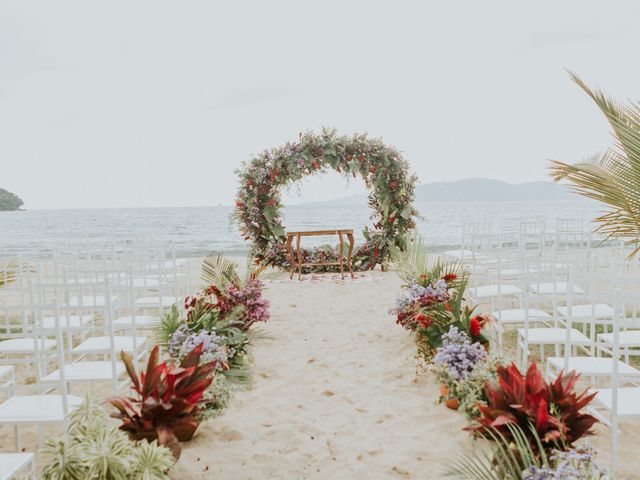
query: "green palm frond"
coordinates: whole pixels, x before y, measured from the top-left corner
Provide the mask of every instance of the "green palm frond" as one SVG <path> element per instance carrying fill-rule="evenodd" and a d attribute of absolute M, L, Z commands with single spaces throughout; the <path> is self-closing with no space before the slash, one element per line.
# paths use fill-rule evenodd
<path fill-rule="evenodd" d="M 425 240 L 421 235 L 413 231 L 407 235 L 406 242 L 406 248 L 402 249 L 398 245 L 392 244 L 388 246 L 389 255 L 391 267 L 395 269 L 400 277 L 405 281 L 409 281 L 418 277 L 429 270 L 430 259 Z"/>
<path fill-rule="evenodd" d="M 536 453 L 527 439 L 526 435 L 518 425 L 507 425 L 514 440 L 508 440 L 496 430 L 489 432 L 492 442 L 478 448 L 473 452 L 459 459 L 446 471 L 445 476 L 465 480 L 521 480 L 523 471 L 532 466 L 541 467 L 547 467 L 549 463 L 536 430 L 532 425 L 531 430 L 536 441 L 541 455 Z"/>
<path fill-rule="evenodd" d="M 224 288 L 230 283 L 240 284 L 240 279 L 236 272 L 237 265 L 232 261 L 218 253 L 215 257 L 209 257 L 204 260 L 202 264 L 202 278 L 206 285 L 215 285 L 220 288 Z"/>
<path fill-rule="evenodd" d="M 596 231 L 603 233 L 609 238 L 622 238 L 626 244 L 633 247 L 630 257 L 635 256 L 640 250 L 640 103 L 636 102 L 622 105 L 612 100 L 601 92 L 589 88 L 577 75 L 570 73 L 572 80 L 582 88 L 594 101 L 608 120 L 613 130 L 614 146 L 608 151 L 587 161 L 573 165 L 558 161 L 551 161 L 551 175 L 556 182 L 563 180 L 569 181 L 572 191 L 605 204 L 608 208 L 604 214 L 595 219 L 599 226 Z"/>

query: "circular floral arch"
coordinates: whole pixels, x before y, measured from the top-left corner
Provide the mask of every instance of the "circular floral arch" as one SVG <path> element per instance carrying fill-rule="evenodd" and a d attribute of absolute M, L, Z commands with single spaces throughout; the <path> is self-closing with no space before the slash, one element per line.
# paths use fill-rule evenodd
<path fill-rule="evenodd" d="M 410 172 L 410 165 L 396 148 L 386 145 L 379 139 L 368 138 L 366 134 L 356 134 L 351 137 L 337 135 L 335 130 L 324 129 L 320 135 L 310 132 L 300 134 L 298 141 L 287 143 L 280 147 L 264 151 L 247 162 L 237 172 L 240 182 L 234 215 L 244 238 L 253 242 L 251 252 L 257 261 L 276 266 L 288 267 L 288 259 L 285 250 L 285 227 L 282 221 L 280 195 L 282 189 L 307 176 L 325 172 L 332 169 L 345 175 L 360 176 L 369 190 L 369 205 L 372 210 L 373 229 L 365 228 L 364 235 L 366 242 L 357 248 L 354 255 L 354 269 L 367 269 L 384 262 L 388 254 L 388 247 L 394 243 L 404 249 L 407 232 L 415 227 L 415 219 L 419 214 L 412 205 L 417 177 Z"/>

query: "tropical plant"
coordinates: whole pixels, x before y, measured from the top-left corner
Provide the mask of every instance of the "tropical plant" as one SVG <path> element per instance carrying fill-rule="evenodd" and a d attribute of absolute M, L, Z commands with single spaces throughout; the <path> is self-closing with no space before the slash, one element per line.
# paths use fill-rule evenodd
<path fill-rule="evenodd" d="M 540 438 L 541 444 L 534 443 L 534 437 L 530 438 L 533 450 L 549 451 L 553 449 L 566 450 L 572 447 L 574 442 L 583 436 L 593 433 L 589 430 L 597 422 L 596 418 L 581 411 L 596 395 L 585 392 L 578 394 L 573 390 L 580 376 L 576 372 L 562 373 L 550 384 L 544 380 L 535 363 L 531 363 L 524 377 L 514 363 L 508 367 L 499 365 L 496 371 L 498 381 L 488 381 L 485 385 L 486 405 L 478 405 L 480 414 L 471 430 L 476 434 L 490 439 L 494 437 L 492 433 L 495 429 L 504 437 L 509 439 L 511 434 L 510 425 L 518 425 L 527 433 L 529 424 L 533 425 Z"/>
<path fill-rule="evenodd" d="M 146 371 L 138 377 L 130 355 L 121 351 L 121 356 L 132 382 L 132 387 L 135 397 L 112 397 L 109 401 L 117 410 L 111 416 L 122 420 L 121 430 L 127 432 L 133 440 L 157 440 L 162 445 L 168 446 L 178 458 L 180 451 L 177 441 L 187 441 L 194 435 L 199 423 L 196 417 L 200 408 L 204 406 L 203 394 L 212 381 L 217 367 L 217 361 L 200 363 L 203 345 L 199 344 L 183 358 L 178 366 L 159 361 L 159 346 L 154 346 L 148 360 Z"/>
<path fill-rule="evenodd" d="M 615 237 L 625 239 L 626 244 L 633 247 L 630 258 L 636 255 L 640 250 L 640 103 L 636 102 L 625 105 L 620 104 L 599 91 L 590 89 L 577 75 L 570 73 L 571 79 L 591 97 L 607 119 L 612 128 L 615 144 L 605 154 L 597 156 L 588 161 L 573 165 L 558 161 L 552 161 L 551 174 L 555 181 L 566 180 L 570 182 L 573 191 L 603 203 L 609 207 L 607 212 L 595 220 L 600 224 L 596 231 L 604 233 L 608 238 Z"/>
<path fill-rule="evenodd" d="M 588 445 L 569 451 L 553 451 L 547 454 L 542 446 L 542 441 L 534 425 L 521 426 L 516 424 L 507 424 L 504 430 L 488 429 L 487 434 L 492 441 L 475 447 L 474 451 L 459 458 L 445 471 L 445 476 L 465 480 L 557 480 L 561 479 L 572 480 L 604 480 L 609 478 L 605 469 L 594 461 L 595 453 Z"/>
<path fill-rule="evenodd" d="M 127 435 L 111 426 L 103 409 L 93 394 L 85 394 L 83 403 L 70 414 L 68 432 L 66 438 L 52 437 L 46 439 L 42 454 L 47 463 L 36 477 L 41 480 L 79 480 L 88 478 L 110 480 L 161 480 L 168 479 L 167 472 L 176 461 L 170 450 L 153 442 L 133 442 L 128 439 Z"/>

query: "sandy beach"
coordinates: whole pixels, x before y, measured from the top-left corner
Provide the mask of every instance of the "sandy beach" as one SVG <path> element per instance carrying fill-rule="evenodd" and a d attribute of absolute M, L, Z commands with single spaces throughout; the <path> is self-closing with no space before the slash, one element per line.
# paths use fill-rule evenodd
<path fill-rule="evenodd" d="M 254 348 L 254 384 L 250 390 L 238 392 L 232 405 L 224 415 L 201 426 L 197 436 L 183 447 L 182 457 L 169 474 L 175 479 L 251 479 L 272 478 L 305 479 L 351 478 L 356 479 L 441 478 L 446 465 L 473 446 L 469 434 L 462 430 L 466 423 L 462 415 L 437 404 L 438 395 L 434 377 L 429 372 L 416 375 L 415 345 L 411 336 L 396 325 L 387 311 L 400 288 L 400 281 L 394 272 L 377 272 L 364 273 L 364 281 L 289 282 L 284 276 L 267 283 L 266 294 L 272 305 L 272 318 L 261 330 L 271 338 L 257 341 Z M 634 446 L 640 441 L 637 422 L 622 424 L 621 447 L 622 478 L 640 478 L 633 470 L 637 462 Z M 609 436 L 607 428 L 599 427 L 600 435 L 591 439 L 603 463 L 608 460 Z"/>

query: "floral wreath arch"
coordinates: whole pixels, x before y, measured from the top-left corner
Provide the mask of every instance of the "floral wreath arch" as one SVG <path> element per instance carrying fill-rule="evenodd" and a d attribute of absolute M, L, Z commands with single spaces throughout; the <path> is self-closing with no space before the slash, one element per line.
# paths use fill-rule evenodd
<path fill-rule="evenodd" d="M 388 255 L 388 247 L 394 244 L 404 248 L 407 232 L 415 227 L 415 219 L 420 215 L 412 205 L 417 177 L 410 172 L 410 165 L 396 148 L 386 145 L 379 139 L 369 139 L 366 134 L 356 134 L 351 137 L 337 135 L 335 130 L 324 129 L 320 135 L 311 132 L 301 133 L 298 140 L 270 150 L 266 150 L 244 163 L 237 173 L 240 181 L 234 214 L 244 238 L 253 242 L 251 252 L 256 261 L 269 265 L 288 268 L 289 260 L 285 250 L 285 230 L 281 213 L 280 193 L 282 189 L 307 176 L 325 172 L 332 169 L 345 175 L 361 176 L 370 192 L 368 203 L 372 210 L 373 229 L 365 228 L 364 235 L 366 242 L 356 249 L 353 259 L 353 268 L 361 270 L 373 268 L 377 264 L 383 265 Z M 319 254 L 307 250 L 303 252 L 305 258 Z M 325 251 L 322 255 L 332 255 Z"/>

